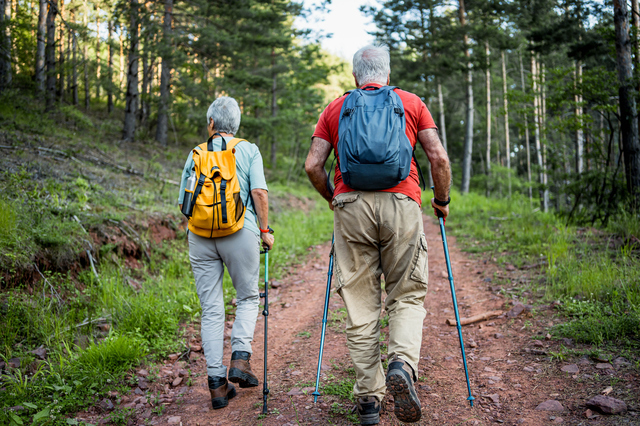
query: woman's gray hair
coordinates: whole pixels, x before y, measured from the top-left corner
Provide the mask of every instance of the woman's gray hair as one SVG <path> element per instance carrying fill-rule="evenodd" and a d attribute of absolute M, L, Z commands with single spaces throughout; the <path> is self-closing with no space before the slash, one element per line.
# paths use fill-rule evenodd
<path fill-rule="evenodd" d="M 363 85 L 370 83 L 376 83 L 386 85 L 390 71 L 390 63 L 389 48 L 384 45 L 367 45 L 356 52 L 353 58 L 353 72 L 357 80 L 358 84 Z"/>
<path fill-rule="evenodd" d="M 234 98 L 223 96 L 215 100 L 208 109 L 207 114 L 207 124 L 208 126 L 212 118 L 214 122 L 214 129 L 218 132 L 228 133 L 234 135 L 237 133 L 241 119 L 241 113 L 237 102 Z"/>

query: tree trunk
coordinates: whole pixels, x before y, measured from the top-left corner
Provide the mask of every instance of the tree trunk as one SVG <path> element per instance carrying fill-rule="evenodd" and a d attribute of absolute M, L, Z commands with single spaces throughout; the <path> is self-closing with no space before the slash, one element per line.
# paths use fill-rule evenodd
<path fill-rule="evenodd" d="M 65 63 L 64 38 L 65 34 L 64 27 L 64 16 L 65 2 L 60 0 L 59 7 L 59 14 L 60 18 L 59 27 L 59 32 L 60 36 L 58 44 L 59 52 L 59 64 L 58 68 L 59 72 L 58 87 L 58 91 L 57 95 L 58 101 L 62 103 L 64 99 L 65 89 Z"/>
<path fill-rule="evenodd" d="M 504 51 L 501 51 L 501 58 L 503 86 L 503 102 L 505 113 L 504 123 L 505 129 L 505 146 L 506 162 L 506 166 L 508 170 L 508 193 L 511 197 L 512 186 L 511 188 L 511 174 L 510 145 L 509 122 L 508 108 L 507 85 L 506 63 L 505 59 L 505 55 Z"/>
<path fill-rule="evenodd" d="M 584 169 L 584 135 L 582 127 L 582 97 L 581 93 L 582 75 L 582 65 L 581 61 L 574 61 L 574 101 L 575 107 L 574 111 L 577 123 L 576 136 L 576 172 L 579 174 L 583 173 Z"/>
<path fill-rule="evenodd" d="M 46 58 L 46 110 L 49 111 L 52 109 L 55 102 L 56 71 L 55 50 L 55 29 L 56 31 L 55 22 L 57 11 L 57 0 L 48 0 L 49 6 L 47 16 L 47 35 Z"/>
<path fill-rule="evenodd" d="M 135 134 L 137 113 L 138 99 L 139 95 L 138 88 L 138 32 L 139 28 L 138 21 L 138 11 L 139 5 L 138 0 L 131 0 L 130 5 L 130 26 L 129 30 L 130 44 L 128 58 L 127 85 L 125 113 L 123 133 L 123 140 L 128 141 L 133 141 Z"/>
<path fill-rule="evenodd" d="M 640 145 L 636 103 L 634 91 L 633 71 L 631 57 L 631 45 L 628 14 L 626 0 L 613 0 L 614 6 L 614 20 L 616 36 L 616 54 L 619 84 L 619 99 L 621 123 L 620 128 L 622 141 L 627 188 L 635 203 L 636 209 L 640 204 Z"/>
<path fill-rule="evenodd" d="M 73 105 L 76 106 L 79 104 L 78 91 L 78 81 L 77 58 L 77 52 L 78 48 L 77 43 L 77 34 L 75 30 L 73 30 L 72 35 L 72 41 L 73 67 L 72 71 L 73 77 L 72 89 Z"/>
<path fill-rule="evenodd" d="M 437 87 L 438 92 L 439 114 L 439 129 L 442 142 L 444 148 L 447 152 L 447 141 L 445 119 L 444 105 L 443 98 L 442 89 L 442 85 L 438 80 Z"/>
<path fill-rule="evenodd" d="M 84 43 L 83 52 L 84 76 L 84 102 L 85 110 L 89 111 L 90 105 L 89 79 L 88 60 L 88 43 Z M 88 16 L 89 8 L 88 10 L 87 0 L 84 0 L 83 23 L 86 29 L 88 24 Z"/>
<path fill-rule="evenodd" d="M 486 151 L 486 165 L 487 174 L 489 174 L 491 169 L 491 124 L 492 120 L 491 113 L 491 85 L 490 54 L 489 43 L 485 41 L 486 67 L 485 73 L 486 79 L 486 122 L 487 128 Z M 487 195 L 489 195 L 489 188 L 487 185 Z"/>
<path fill-rule="evenodd" d="M 149 60 L 148 48 L 145 48 L 141 56 L 142 62 L 142 89 L 140 97 L 139 121 L 141 127 L 145 127 L 148 107 L 149 107 L 148 102 Z"/>
<path fill-rule="evenodd" d="M 108 114 L 111 114 L 113 110 L 113 46 L 113 21 L 109 19 L 108 26 L 108 71 L 107 102 L 107 108 Z"/>
<path fill-rule="evenodd" d="M 273 47 L 271 52 L 272 62 L 272 102 L 271 106 L 272 126 L 272 134 L 270 156 L 270 167 L 275 170 L 276 166 L 276 149 L 277 151 L 276 142 L 276 136 L 273 127 L 275 123 L 277 115 L 277 75 L 275 71 L 276 60 L 275 57 L 275 50 Z"/>
<path fill-rule="evenodd" d="M 532 89 L 534 97 L 534 139 L 535 143 L 538 168 L 538 179 L 540 186 L 539 192 L 542 211 L 547 212 L 548 210 L 548 205 L 546 205 L 544 194 L 544 167 L 542 157 L 542 153 L 540 131 L 540 112 L 541 108 L 540 104 L 539 87 L 539 71 L 535 53 L 531 51 L 531 63 L 532 85 Z"/>
<path fill-rule="evenodd" d="M 124 82 L 125 76 L 124 45 L 124 38 L 121 27 L 120 30 L 119 38 L 120 48 L 120 67 L 119 90 L 123 90 L 122 89 Z"/>
<path fill-rule="evenodd" d="M 540 77 L 541 81 L 540 94 L 541 102 L 540 100 L 541 110 L 540 118 L 541 140 L 542 149 L 543 179 L 543 184 L 544 188 L 543 195 L 543 201 L 545 208 L 545 212 L 548 211 L 550 200 L 550 194 L 548 184 L 548 172 L 546 147 L 547 143 L 546 130 L 546 101 L 545 68 L 543 63 L 540 63 Z"/>
<path fill-rule="evenodd" d="M 67 80 L 67 94 L 73 91 L 73 68 L 76 66 L 73 62 L 73 42 L 74 34 L 72 29 L 68 25 L 66 26 L 67 38 L 67 42 L 66 53 L 67 61 L 71 63 L 71 64 L 67 66 L 67 70 L 66 74 Z M 74 12 L 72 8 L 68 15 L 68 19 L 72 22 L 74 22 Z"/>
<path fill-rule="evenodd" d="M 640 70 L 640 11 L 639 0 L 631 0 L 632 8 L 632 17 L 631 21 L 632 25 L 636 30 L 636 37 L 634 42 L 635 48 L 635 58 L 634 62 L 636 71 Z M 640 81 L 636 88 L 640 94 Z M 638 124 L 640 128 L 640 115 L 638 118 Z"/>
<path fill-rule="evenodd" d="M 36 87 L 39 92 L 43 93 L 45 88 L 45 39 L 47 15 L 47 0 L 39 0 L 39 8 L 37 32 L 36 64 L 35 73 Z"/>
<path fill-rule="evenodd" d="M 9 78 L 10 72 L 10 43 L 5 31 L 0 34 L 0 92 L 6 87 L 6 83 Z M 9 0 L 0 0 L 0 30 L 4 30 L 5 24 L 7 29 L 9 25 L 5 15 L 5 9 L 10 6 Z"/>
<path fill-rule="evenodd" d="M 163 49 L 161 67 L 160 92 L 160 98 L 158 116 L 158 121 L 156 131 L 156 140 L 163 146 L 167 146 L 168 118 L 170 103 L 170 77 L 171 66 L 170 62 L 171 58 L 172 30 L 173 4 L 173 0 L 165 0 L 163 36 Z"/>
<path fill-rule="evenodd" d="M 96 95 L 96 99 L 99 99 L 101 94 L 101 84 L 100 80 L 101 76 L 101 72 L 100 49 L 100 10 L 96 5 L 96 33 L 97 31 L 96 40 Z"/>
<path fill-rule="evenodd" d="M 5 17 L 6 22 L 7 26 L 5 30 L 6 38 L 7 53 L 6 74 L 4 81 L 5 85 L 10 85 L 12 81 L 12 41 L 11 26 L 10 28 L 12 17 L 12 4 L 11 0 L 6 0 Z M 17 4 L 17 0 L 13 0 L 14 4 Z"/>
<path fill-rule="evenodd" d="M 463 155 L 461 192 L 465 193 L 469 192 L 473 145 L 473 124 L 474 116 L 473 93 L 473 66 L 470 53 L 468 36 L 466 33 L 466 16 L 464 0 L 459 0 L 459 18 L 461 25 L 465 31 L 463 38 L 464 44 L 465 54 L 467 61 L 466 92 L 466 110 L 464 151 Z"/>
<path fill-rule="evenodd" d="M 9 86 L 12 80 L 12 51 L 11 30 L 12 8 L 11 0 L 0 0 L 1 7 L 0 8 L 0 13 L 2 17 L 0 20 L 0 25 L 4 24 L 4 31 L 2 35 L 2 47 L 0 51 L 0 80 L 0 90 Z"/>
<path fill-rule="evenodd" d="M 524 116 L 525 138 L 526 162 L 527 169 L 528 187 L 528 194 L 531 203 L 532 200 L 532 177 L 531 170 L 530 147 L 529 135 L 528 120 L 528 115 L 525 110 Z M 522 58 L 522 54 L 520 52 L 518 53 L 520 65 L 521 83 L 523 93 L 526 93 L 526 90 L 524 74 L 524 70 Z"/>
<path fill-rule="evenodd" d="M 149 59 L 150 62 L 148 72 L 148 86 L 147 90 L 145 94 L 146 98 L 146 107 L 143 118 L 143 122 L 147 124 L 150 129 L 150 120 L 151 102 L 151 98 L 153 91 L 154 71 L 155 63 L 155 59 Z"/>

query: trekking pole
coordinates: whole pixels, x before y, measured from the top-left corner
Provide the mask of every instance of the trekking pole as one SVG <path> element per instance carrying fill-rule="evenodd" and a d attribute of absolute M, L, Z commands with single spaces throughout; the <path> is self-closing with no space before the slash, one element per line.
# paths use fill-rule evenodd
<path fill-rule="evenodd" d="M 439 221 L 447 269 L 455 316 L 464 367 L 468 391 L 469 396 L 468 399 L 471 407 L 473 407 L 473 402 L 475 399 L 471 393 L 470 383 L 465 352 L 464 347 L 459 315 L 455 291 L 451 265 L 444 223 L 444 214 L 439 210 L 435 208 Z M 430 189 L 434 190 L 433 185 Z"/>
<path fill-rule="evenodd" d="M 320 395 L 319 390 L 319 384 L 321 369 L 323 353 L 323 349 L 325 337 L 327 321 L 328 307 L 329 302 L 331 285 L 333 268 L 333 246 L 335 239 L 335 234 L 332 238 L 332 247 L 330 256 L 326 292 L 325 296 L 324 309 L 322 323 L 321 341 L 320 344 L 318 364 L 317 370 L 317 374 L 315 386 L 315 390 L 312 394 L 314 397 L 314 403 L 316 403 Z"/>
<path fill-rule="evenodd" d="M 262 414 L 268 415 L 267 402 L 269 391 L 267 383 L 267 348 L 268 342 L 267 337 L 269 308 L 268 295 L 268 288 L 269 284 L 268 275 L 268 257 L 269 251 L 268 247 L 265 247 L 261 254 L 265 254 L 265 275 L 264 279 L 265 283 L 264 293 L 260 293 L 260 297 L 264 297 L 264 309 L 262 313 L 265 321 L 264 340 L 264 368 L 263 391 L 263 405 Z"/>

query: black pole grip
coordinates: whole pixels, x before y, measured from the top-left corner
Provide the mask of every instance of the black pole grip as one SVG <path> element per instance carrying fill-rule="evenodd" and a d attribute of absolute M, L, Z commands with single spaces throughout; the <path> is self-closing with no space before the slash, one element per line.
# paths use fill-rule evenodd
<path fill-rule="evenodd" d="M 435 213 L 436 211 L 436 216 L 439 218 L 444 218 L 444 214 L 438 209 L 434 207 Z M 435 198 L 435 187 L 433 186 L 430 186 L 433 192 Z"/>

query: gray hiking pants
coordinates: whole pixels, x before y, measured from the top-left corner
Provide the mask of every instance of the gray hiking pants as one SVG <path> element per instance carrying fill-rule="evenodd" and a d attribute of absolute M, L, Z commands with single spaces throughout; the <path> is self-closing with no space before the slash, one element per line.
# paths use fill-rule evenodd
<path fill-rule="evenodd" d="M 189 255 L 202 310 L 201 327 L 202 344 L 207 364 L 208 375 L 212 377 L 227 377 L 227 368 L 223 363 L 223 354 L 225 319 L 225 310 L 223 294 L 223 284 L 224 266 L 225 264 L 237 293 L 236 317 L 232 328 L 231 341 L 232 351 L 244 351 L 252 353 L 251 344 L 258 315 L 259 297 L 258 281 L 260 262 L 260 250 L 259 237 L 253 232 L 244 228 L 229 236 L 211 239 L 201 237 L 189 232 Z"/>

